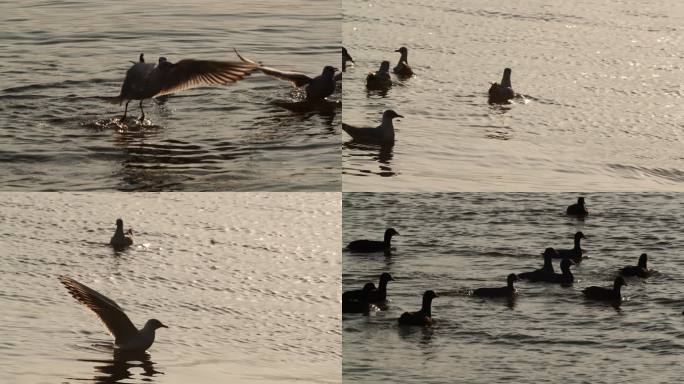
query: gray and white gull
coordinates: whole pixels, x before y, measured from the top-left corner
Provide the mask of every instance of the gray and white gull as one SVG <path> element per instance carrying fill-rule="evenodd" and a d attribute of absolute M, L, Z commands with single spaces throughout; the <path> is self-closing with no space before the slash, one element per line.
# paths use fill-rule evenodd
<path fill-rule="evenodd" d="M 121 121 L 126 118 L 128 105 L 131 100 L 140 100 L 141 122 L 145 116 L 142 104 L 145 99 L 166 95 L 196 87 L 211 85 L 226 85 L 241 80 L 256 68 L 255 64 L 243 62 L 184 59 L 173 64 L 164 57 L 160 57 L 157 64 L 146 63 L 141 52 L 138 62 L 133 62 L 133 66 L 128 69 L 119 95 L 108 100 L 120 104 L 125 101 L 125 109 Z"/>
<path fill-rule="evenodd" d="M 99 318 L 108 330 L 115 340 L 114 344 L 116 349 L 122 351 L 143 351 L 149 348 L 153 344 L 155 337 L 155 330 L 159 328 L 169 328 L 158 320 L 154 319 L 148 320 L 142 329 L 138 330 L 121 308 L 114 301 L 81 283 L 69 277 L 59 276 L 60 281 L 74 298 L 94 312 Z"/>

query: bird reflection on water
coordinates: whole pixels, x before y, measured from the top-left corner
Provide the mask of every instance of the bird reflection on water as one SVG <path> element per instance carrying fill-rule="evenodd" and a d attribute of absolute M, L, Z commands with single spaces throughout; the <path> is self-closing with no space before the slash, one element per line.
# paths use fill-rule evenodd
<path fill-rule="evenodd" d="M 113 351 L 112 359 L 78 359 L 78 361 L 97 364 L 94 367 L 96 372 L 92 382 L 105 384 L 112 383 L 117 383 L 127 379 L 127 383 L 138 376 L 140 381 L 149 383 L 154 382 L 154 377 L 163 373 L 155 368 L 155 362 L 151 360 L 150 354 L 143 352 L 127 352 Z M 142 369 L 141 373 L 131 371 L 137 368 Z M 84 379 L 78 379 L 70 378 L 70 380 L 86 380 Z"/>

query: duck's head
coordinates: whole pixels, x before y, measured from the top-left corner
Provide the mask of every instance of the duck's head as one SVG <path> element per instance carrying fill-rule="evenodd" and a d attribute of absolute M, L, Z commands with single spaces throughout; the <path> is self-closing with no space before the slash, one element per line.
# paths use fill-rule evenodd
<path fill-rule="evenodd" d="M 507 280 L 508 284 L 510 285 L 514 282 L 518 280 L 518 278 L 516 274 L 511 273 L 511 274 L 508 275 Z"/>
<path fill-rule="evenodd" d="M 141 53 L 139 57 L 139 61 L 140 63 L 144 63 L 145 62 L 144 59 L 144 53 Z"/>
<path fill-rule="evenodd" d="M 386 272 L 381 274 L 380 279 L 381 283 L 383 282 L 394 281 L 393 277 L 388 273 L 387 274 Z"/>
<path fill-rule="evenodd" d="M 546 248 L 544 252 L 542 254 L 545 260 L 548 259 L 550 259 L 558 255 L 557 251 L 553 248 L 549 247 L 550 248 Z"/>
<path fill-rule="evenodd" d="M 433 290 L 429 290 L 424 293 L 423 298 L 425 300 L 431 300 L 438 297 L 438 296 Z"/>
<path fill-rule="evenodd" d="M 388 228 L 385 232 L 385 236 L 390 236 L 390 237 L 395 235 L 399 235 L 399 233 L 393 228 Z"/>
<path fill-rule="evenodd" d="M 383 119 L 391 119 L 399 117 L 399 118 L 403 118 L 405 116 L 400 115 L 393 110 L 386 110 L 383 114 Z"/>
<path fill-rule="evenodd" d="M 145 326 L 145 327 L 150 328 L 155 330 L 159 328 L 168 328 L 168 327 L 156 319 L 152 319 L 148 320 Z"/>
<path fill-rule="evenodd" d="M 618 289 L 623 286 L 627 285 L 623 277 L 619 276 L 614 280 L 614 289 Z"/>
<path fill-rule="evenodd" d="M 512 72 L 511 68 L 505 68 L 504 71 L 504 77 L 510 77 Z"/>
<path fill-rule="evenodd" d="M 116 225 L 117 229 L 123 229 L 123 223 L 122 218 L 121 220 L 120 218 L 116 220 Z"/>
<path fill-rule="evenodd" d="M 575 240 L 584 239 L 586 239 L 586 237 L 581 231 L 577 231 L 579 232 L 576 232 L 575 237 L 574 235 Z"/>
<path fill-rule="evenodd" d="M 403 55 L 407 54 L 407 48 L 402 46 L 402 47 L 398 48 L 400 49 L 395 50 L 395 52 L 398 52 L 402 54 Z"/>
<path fill-rule="evenodd" d="M 338 69 L 332 66 L 328 65 L 323 68 L 323 73 L 322 71 L 323 76 L 328 77 L 333 77 L 335 73 Z"/>
<path fill-rule="evenodd" d="M 389 61 L 383 61 L 381 62 L 380 71 L 383 72 L 388 72 L 390 67 L 390 65 Z"/>
<path fill-rule="evenodd" d="M 583 206 L 585 205 L 585 198 L 583 197 L 579 197 L 578 200 L 578 205 Z"/>

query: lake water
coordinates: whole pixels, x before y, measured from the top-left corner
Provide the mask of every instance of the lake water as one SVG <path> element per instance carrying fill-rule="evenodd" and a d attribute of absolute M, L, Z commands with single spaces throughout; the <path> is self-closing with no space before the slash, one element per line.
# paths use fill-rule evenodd
<path fill-rule="evenodd" d="M 229 193 L 115 194 L 1 193 L 0 198 L 0 277 L 3 283 L 0 292 L 0 354 L 0 383 L 73 383 L 87 381 L 102 383 L 204 383 L 227 382 L 252 383 L 340 383 L 341 343 L 339 301 L 340 293 L 340 193 Z M 146 357 L 127 362 L 113 361 L 110 337 L 95 315 L 77 303 L 57 280 L 58 275 L 68 275 L 115 300 L 139 328 L 153 316 L 170 327 L 158 330 L 156 338 Z M 108 245 L 117 217 L 134 230 L 134 247 L 117 254 Z"/>
<path fill-rule="evenodd" d="M 107 104 L 97 97 L 118 95 L 126 71 L 143 51 L 148 63 L 163 55 L 173 62 L 186 58 L 221 60 L 238 60 L 231 49 L 238 48 L 244 56 L 281 69 L 317 75 L 325 65 L 340 63 L 341 9 L 338 1 L 189 1 L 170 0 L 93 2 L 32 0 L 0 3 L 0 21 L 4 27 L 0 35 L 0 160 L 3 164 L 0 180 L 4 190 L 71 190 L 204 191 L 249 190 L 287 191 L 297 190 L 334 191 L 340 189 L 340 113 L 294 113 L 277 106 L 273 102 L 293 100 L 300 96 L 290 84 L 258 73 L 227 87 L 200 88 L 175 94 L 163 102 L 145 101 L 147 123 L 143 128 L 132 122 L 125 132 L 113 122 L 123 114 L 123 106 Z M 129 117 L 136 118 L 140 115 L 137 102 L 130 102 Z"/>
<path fill-rule="evenodd" d="M 383 109 L 394 109 L 406 118 L 398 120 L 396 146 L 389 152 L 375 147 L 353 146 L 343 148 L 343 184 L 346 191 L 548 191 L 591 190 L 606 191 L 684 190 L 683 95 L 681 80 L 684 73 L 681 50 L 684 20 L 684 3 L 675 0 L 659 1 L 504 1 L 392 0 L 374 1 L 345 0 L 344 4 L 343 43 L 357 63 L 345 73 L 344 122 L 355 125 L 378 126 Z M 417 76 L 394 85 L 386 95 L 366 92 L 364 82 L 367 72 L 377 70 L 382 60 L 390 60 L 393 68 L 399 58 L 396 48 L 408 46 L 408 60 Z M 500 81 L 504 67 L 512 67 L 512 86 L 526 98 L 505 106 L 487 105 L 489 82 Z M 351 138 L 343 133 L 345 143 Z"/>
<path fill-rule="evenodd" d="M 586 194 L 590 215 L 584 221 L 565 216 L 565 207 L 577 200 L 575 194 L 381 194 L 345 193 L 343 199 L 343 244 L 360 238 L 381 239 L 385 227 L 393 227 L 401 234 L 393 239 L 395 249 L 391 255 L 343 252 L 343 290 L 358 289 L 368 280 L 376 283 L 381 272 L 389 272 L 397 280 L 389 283 L 388 292 L 391 302 L 388 310 L 367 315 L 343 314 L 343 381 L 359 383 L 455 383 L 531 382 L 598 383 L 633 382 L 668 383 L 681 381 L 680 361 L 684 348 L 684 298 L 681 293 L 684 276 L 683 194 Z M 471 288 L 504 286 L 507 274 L 537 269 L 542 263 L 540 254 L 546 247 L 571 248 L 573 234 L 580 229 L 588 237 L 581 245 L 589 258 L 573 268 L 576 284 L 567 288 L 540 283 L 518 282 L 519 297 L 511 308 L 506 301 L 486 301 L 466 295 Z M 636 264 L 639 254 L 648 253 L 650 267 L 658 272 L 644 282 L 630 278 L 621 293 L 627 298 L 618 311 L 608 304 L 587 302 L 580 291 L 590 285 L 610 286 L 619 267 Z M 436 324 L 431 327 L 398 327 L 397 320 L 402 312 L 419 310 L 423 291 L 433 288 L 440 296 L 433 301 L 432 314 Z"/>

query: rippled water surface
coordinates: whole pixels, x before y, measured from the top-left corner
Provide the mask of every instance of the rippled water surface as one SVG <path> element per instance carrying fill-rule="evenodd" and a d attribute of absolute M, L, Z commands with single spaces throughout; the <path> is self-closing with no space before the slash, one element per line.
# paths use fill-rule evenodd
<path fill-rule="evenodd" d="M 343 314 L 343 378 L 345 382 L 378 383 L 530 382 L 599 383 L 632 382 L 668 383 L 681 381 L 680 361 L 684 348 L 684 298 L 681 289 L 684 279 L 683 195 L 605 194 L 586 194 L 590 214 L 584 221 L 564 216 L 565 207 L 577 198 L 570 194 L 344 194 L 343 243 L 362 238 L 381 239 L 385 227 L 393 227 L 401 234 L 393 240 L 395 249 L 390 255 L 343 252 L 343 290 L 358 289 L 367 281 L 376 282 L 381 272 L 390 272 L 396 281 L 389 283 L 390 308 L 386 311 L 368 315 Z M 572 235 L 580 229 L 588 238 L 581 244 L 588 258 L 572 269 L 577 282 L 568 288 L 539 283 L 519 282 L 519 297 L 511 306 L 505 301 L 486 301 L 466 295 L 472 288 L 504 286 L 507 274 L 536 269 L 542 265 L 540 253 L 547 247 L 572 248 Z M 590 285 L 610 286 L 619 267 L 636 264 L 639 254 L 648 253 L 651 267 L 658 271 L 645 282 L 630 278 L 622 292 L 627 299 L 619 311 L 607 304 L 586 302 L 580 291 Z M 436 322 L 432 327 L 399 328 L 396 321 L 402 312 L 419 310 L 423 291 L 433 288 L 440 296 L 433 301 L 432 315 Z"/>
<path fill-rule="evenodd" d="M 148 62 L 155 62 L 161 55 L 173 62 L 186 58 L 221 60 L 238 60 L 231 48 L 238 48 L 244 56 L 279 68 L 317 75 L 325 65 L 338 63 L 341 34 L 340 2 L 332 1 L 157 1 L 31 1 L 0 3 L 0 22 L 5 26 L 0 34 L 0 161 L 3 165 L 0 180 L 5 190 L 291 190 L 340 190 L 339 110 L 293 113 L 274 104 L 279 101 L 291 101 L 300 96 L 289 83 L 257 74 L 229 87 L 200 88 L 179 93 L 161 101 L 145 101 L 147 120 L 142 127 L 131 119 L 140 116 L 136 101 L 129 105 L 129 128 L 125 132 L 113 121 L 123 113 L 123 106 L 107 104 L 97 97 L 117 95 L 126 71 L 143 51 Z"/>
<path fill-rule="evenodd" d="M 340 287 L 340 193 L 216 194 L 58 194 L 4 193 L 0 195 L 0 279 L 0 324 L 0 383 L 71 383 L 89 381 L 104 383 L 216 383 L 220 382 L 251 383 L 340 383 L 341 348 L 339 303 Z M 111 339 L 95 316 L 70 297 L 56 278 L 64 273 L 114 299 L 124 308 L 134 324 L 141 326 L 149 318 L 156 317 L 170 328 L 160 330 L 147 356 L 124 362 L 112 358 Z M 134 231 L 134 247 L 117 254 L 107 245 L 118 216 Z"/>
<path fill-rule="evenodd" d="M 394 0 L 370 1 L 344 0 L 343 43 L 357 62 L 345 75 L 344 120 L 348 124 L 377 126 L 383 109 L 392 108 L 407 117 L 397 122 L 397 141 L 392 151 L 381 152 L 379 148 L 354 146 L 343 148 L 344 189 L 351 191 L 575 191 L 580 184 L 584 190 L 684 190 L 682 83 L 684 72 L 682 47 L 684 3 L 677 1 L 500 1 Z M 395 65 L 400 55 L 394 51 L 401 46 L 409 47 L 408 60 L 417 76 L 405 81 L 397 81 L 386 95 L 366 92 L 364 82 L 367 71 L 376 70 L 383 59 Z M 513 88 L 525 97 L 511 105 L 488 106 L 487 93 L 490 82 L 499 82 L 504 68 L 511 67 Z"/>

